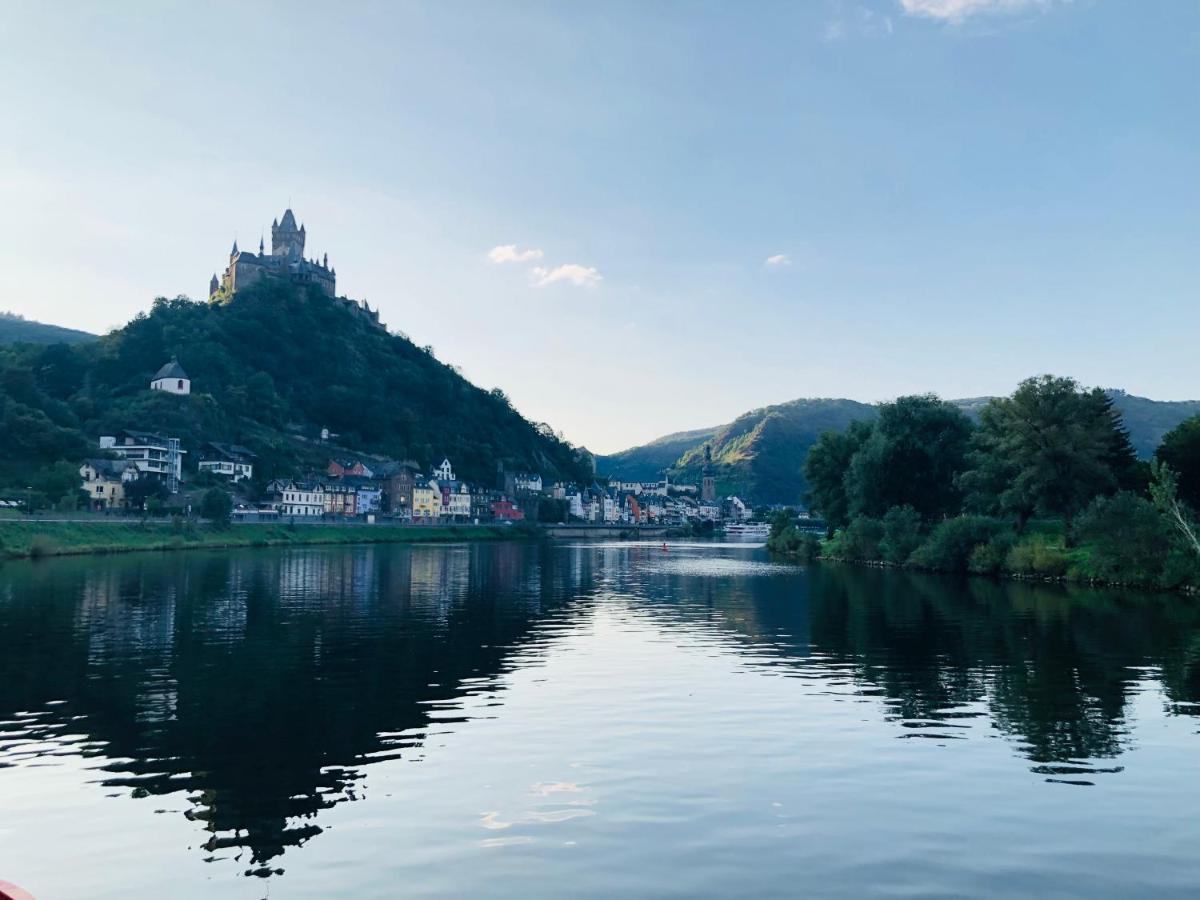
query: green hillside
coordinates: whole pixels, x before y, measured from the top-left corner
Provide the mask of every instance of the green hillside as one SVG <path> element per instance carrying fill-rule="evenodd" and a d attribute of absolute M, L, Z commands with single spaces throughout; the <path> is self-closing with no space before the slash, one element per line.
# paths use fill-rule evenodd
<path fill-rule="evenodd" d="M 674 481 L 697 482 L 700 478 L 705 443 L 711 443 L 717 471 L 717 484 L 720 494 L 735 494 L 754 503 L 801 503 L 806 489 L 801 467 L 809 448 L 824 430 L 843 430 L 853 421 L 874 419 L 876 407 L 846 399 L 804 399 L 752 411 L 721 428 L 682 432 L 597 460 L 601 474 L 630 479 L 651 478 L 668 468 Z M 1109 394 L 1123 417 L 1138 457 L 1149 458 L 1168 431 L 1200 410 L 1200 401 L 1155 401 L 1110 389 Z M 991 397 L 950 400 L 975 421 Z M 665 461 L 671 453 L 677 454 L 672 462 Z"/>
<path fill-rule="evenodd" d="M 287 284 L 263 282 L 218 305 L 181 298 L 155 301 L 152 311 L 94 342 L 73 346 L 15 346 L 0 351 L 0 484 L 23 485 L 54 459 L 74 464 L 94 447 L 96 436 L 126 428 L 155 431 L 181 437 L 186 451 L 210 440 L 241 442 L 260 454 L 257 477 L 294 475 L 323 464 L 332 450 L 318 441 L 322 427 L 336 433 L 338 447 L 415 460 L 426 466 L 448 455 L 464 479 L 493 483 L 497 464 L 540 472 L 548 478 L 583 477 L 590 469 L 578 451 L 517 414 L 500 390 L 484 391 L 405 338 L 387 332 L 353 304 Z M 152 374 L 174 355 L 192 378 L 192 396 L 183 397 L 147 390 Z"/>
<path fill-rule="evenodd" d="M 806 488 L 800 467 L 808 449 L 825 430 L 844 430 L 853 421 L 872 419 L 876 414 L 874 406 L 844 399 L 801 399 L 748 412 L 717 431 L 711 440 L 719 493 L 737 495 L 752 502 L 798 502 Z M 681 455 L 673 469 L 673 481 L 699 481 L 704 459 L 702 442 Z"/>
<path fill-rule="evenodd" d="M 672 468 L 685 453 L 712 438 L 720 428 L 712 427 L 670 434 L 643 445 L 610 455 L 596 456 L 598 471 L 611 478 L 628 481 L 648 481 L 660 478 L 665 470 Z"/>
<path fill-rule="evenodd" d="M 32 321 L 12 313 L 0 312 L 0 345 L 23 343 L 45 345 L 57 343 L 78 344 L 96 340 L 97 336 L 87 332 Z"/>

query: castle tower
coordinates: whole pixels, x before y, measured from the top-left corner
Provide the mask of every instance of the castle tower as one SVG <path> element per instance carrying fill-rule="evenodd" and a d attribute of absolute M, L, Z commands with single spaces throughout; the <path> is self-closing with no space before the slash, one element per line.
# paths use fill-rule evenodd
<path fill-rule="evenodd" d="M 702 473 L 701 500 L 705 502 L 715 502 L 716 498 L 716 491 L 715 478 L 712 461 L 711 446 L 706 444 L 705 447 L 705 461 Z"/>
<path fill-rule="evenodd" d="M 217 293 L 220 287 L 220 283 L 215 273 L 214 273 L 210 282 L 210 290 L 209 295 L 210 299 Z"/>
<path fill-rule="evenodd" d="M 302 226 L 298 228 L 292 211 L 289 207 L 285 212 L 281 221 L 272 223 L 272 256 L 290 256 L 302 258 L 306 236 L 305 230 Z"/>

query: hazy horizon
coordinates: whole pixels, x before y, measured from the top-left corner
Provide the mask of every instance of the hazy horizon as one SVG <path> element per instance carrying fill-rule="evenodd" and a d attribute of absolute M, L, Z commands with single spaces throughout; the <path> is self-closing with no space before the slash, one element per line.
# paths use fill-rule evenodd
<path fill-rule="evenodd" d="M 610 4 L 596 10 L 550 4 L 357 6 L 349 17 L 316 5 L 10 6 L 0 40 L 6 139 L 0 147 L 0 307 L 36 320 L 98 332 L 123 324 L 159 295 L 204 298 L 234 239 L 251 249 L 289 203 L 308 230 L 310 256 L 328 252 L 344 293 L 379 308 L 382 320 L 486 388 L 501 386 L 523 414 L 602 454 L 733 419 L 748 410 L 807 396 L 877 401 L 926 390 L 956 398 L 1010 393 L 1020 379 L 1047 371 L 1161 400 L 1195 399 L 1200 367 L 1194 339 L 1200 324 L 1200 77 L 1200 7 L 1119 5 L 1090 0 L 834 0 L 806 5 Z"/>

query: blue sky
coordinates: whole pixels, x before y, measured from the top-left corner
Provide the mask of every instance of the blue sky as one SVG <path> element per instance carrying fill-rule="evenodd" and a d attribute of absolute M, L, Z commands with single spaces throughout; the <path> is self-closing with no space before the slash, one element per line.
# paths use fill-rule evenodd
<path fill-rule="evenodd" d="M 1200 4 L 1083 0 L 814 0 L 794 3 L 173 4 L 7 4 L 0 31 L 0 307 L 50 322 L 100 330 L 121 324 L 160 295 L 204 297 L 234 238 L 251 247 L 289 201 L 308 229 L 310 251 L 328 252 L 342 291 L 380 308 L 383 319 L 485 387 L 502 386 L 522 412 L 601 452 L 681 429 L 720 423 L 750 408 L 803 396 L 842 396 L 871 401 L 928 389 L 953 397 L 1009 392 L 1021 377 L 1048 371 L 1163 399 L 1200 397 Z"/>

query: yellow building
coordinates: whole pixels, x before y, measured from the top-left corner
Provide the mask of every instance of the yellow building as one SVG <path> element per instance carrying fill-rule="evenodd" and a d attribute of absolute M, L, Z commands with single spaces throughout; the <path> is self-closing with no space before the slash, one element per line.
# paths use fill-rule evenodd
<path fill-rule="evenodd" d="M 89 507 L 94 510 L 120 509 L 125 507 L 125 486 L 138 477 L 139 471 L 133 462 L 125 460 L 89 459 L 80 467 L 81 489 L 87 494 Z"/>
<path fill-rule="evenodd" d="M 436 519 L 441 515 L 442 499 L 441 492 L 433 488 L 426 482 L 419 481 L 413 485 L 413 495 L 412 516 L 414 520 L 421 519 Z"/>

